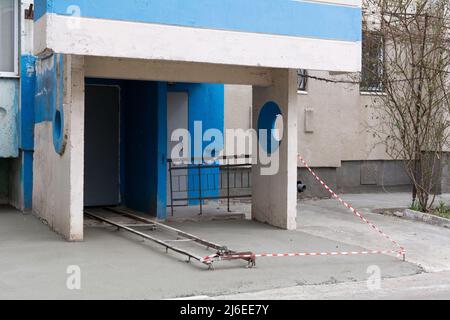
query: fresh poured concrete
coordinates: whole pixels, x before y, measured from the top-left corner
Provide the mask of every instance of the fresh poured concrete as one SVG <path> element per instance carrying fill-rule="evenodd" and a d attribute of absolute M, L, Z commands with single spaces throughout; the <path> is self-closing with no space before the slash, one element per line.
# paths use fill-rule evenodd
<path fill-rule="evenodd" d="M 257 292 L 214 297 L 215 300 L 276 300 L 280 299 L 285 300 L 331 300 L 335 299 L 344 300 L 446 300 L 450 299 L 450 271 L 436 273 L 423 273 L 423 274 L 383 280 L 380 288 L 375 288 L 372 290 L 368 290 L 367 281 L 359 282 L 305 286 L 300 286 Z M 203 299 L 213 299 L 209 297 L 203 297 Z"/>
<path fill-rule="evenodd" d="M 385 216 L 372 212 L 376 209 L 385 208 L 408 208 L 411 203 L 411 195 L 407 193 L 382 193 L 378 194 L 362 194 L 346 195 L 342 197 L 355 206 L 371 221 L 406 248 L 407 252 L 407 261 L 422 266 L 426 272 L 450 271 L 450 229 L 434 226 L 420 222 L 405 220 L 400 218 Z M 334 199 L 318 201 L 305 201 L 300 206 L 299 229 L 309 234 L 332 239 L 350 244 L 356 244 L 366 247 L 373 248 L 388 243 L 355 217 Z M 435 199 L 437 205 L 441 200 L 450 203 L 450 195 L 446 194 Z"/>
<path fill-rule="evenodd" d="M 383 278 L 388 279 L 415 275 L 422 272 L 422 268 L 409 262 L 404 262 L 389 256 L 323 257 L 291 258 L 267 258 L 257 260 L 257 269 L 246 269 L 242 262 L 226 262 L 216 265 L 216 271 L 208 271 L 200 264 L 187 264 L 182 257 L 175 254 L 165 254 L 162 248 L 110 228 L 89 227 L 85 229 L 86 237 L 83 243 L 67 243 L 33 216 L 23 215 L 12 209 L 2 208 L 0 212 L 0 298 L 84 299 L 88 298 L 151 299 L 193 296 L 218 296 L 308 285 L 327 285 L 341 283 L 364 282 L 368 279 L 367 268 L 374 265 L 380 267 Z M 249 250 L 260 252 L 359 250 L 363 248 L 356 244 L 360 238 L 363 245 L 367 244 L 372 248 L 374 243 L 365 239 L 371 238 L 379 244 L 376 234 L 370 235 L 357 228 L 358 221 L 353 220 L 328 200 L 299 204 L 299 231 L 285 231 L 251 221 L 226 221 L 174 224 L 184 230 L 226 245 L 236 250 Z M 390 217 L 377 216 L 377 220 L 385 226 L 395 225 L 392 235 L 400 239 L 410 237 L 411 232 L 417 233 L 415 237 L 428 239 L 427 243 L 435 240 L 449 242 L 450 232 L 445 229 L 398 220 Z M 82 275 L 82 291 L 69 291 L 66 287 L 66 268 L 71 265 L 81 266 Z M 349 235 L 351 246 L 335 240 L 341 238 L 345 233 Z M 415 249 L 411 243 L 405 243 L 413 253 Z M 450 256 L 444 251 L 441 258 Z M 320 229 L 326 237 L 320 236 Z M 410 228 L 402 228 L 403 223 Z M 332 235 L 331 228 L 337 231 Z"/>

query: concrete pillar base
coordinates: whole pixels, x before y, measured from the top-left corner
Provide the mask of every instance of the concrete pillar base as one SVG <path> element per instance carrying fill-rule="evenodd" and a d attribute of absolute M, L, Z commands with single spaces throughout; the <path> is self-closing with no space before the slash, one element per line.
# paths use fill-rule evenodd
<path fill-rule="evenodd" d="M 297 147 L 298 135 L 297 122 L 297 92 L 296 88 L 297 74 L 294 69 L 273 70 L 273 84 L 269 87 L 253 87 L 253 129 L 258 130 L 262 123 L 272 120 L 261 120 L 262 109 L 266 105 L 275 103 L 281 113 L 283 120 L 283 137 L 277 149 L 272 151 L 269 164 L 260 156 L 266 152 L 259 138 L 258 145 L 258 163 L 253 166 L 252 179 L 253 190 L 252 219 L 284 229 L 293 230 L 297 227 L 296 219 L 297 213 L 296 207 L 297 203 Z"/>

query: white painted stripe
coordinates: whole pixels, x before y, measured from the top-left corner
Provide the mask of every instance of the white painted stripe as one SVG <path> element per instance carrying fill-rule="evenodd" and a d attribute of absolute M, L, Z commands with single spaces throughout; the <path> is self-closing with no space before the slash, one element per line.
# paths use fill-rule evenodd
<path fill-rule="evenodd" d="M 35 53 L 39 53 L 48 48 L 58 53 L 92 56 L 194 62 L 234 65 L 282 68 L 303 68 L 313 70 L 324 70 L 346 72 L 355 72 L 361 70 L 361 42 L 336 41 L 250 33 L 201 29 L 151 24 L 84 18 L 75 18 L 51 14 L 43 17 L 36 23 L 35 40 Z M 76 29 L 75 19 L 80 19 Z"/>
<path fill-rule="evenodd" d="M 329 4 L 334 5 L 340 5 L 356 7 L 362 7 L 362 0 L 293 0 L 295 1 L 312 2 L 316 2 Z"/>

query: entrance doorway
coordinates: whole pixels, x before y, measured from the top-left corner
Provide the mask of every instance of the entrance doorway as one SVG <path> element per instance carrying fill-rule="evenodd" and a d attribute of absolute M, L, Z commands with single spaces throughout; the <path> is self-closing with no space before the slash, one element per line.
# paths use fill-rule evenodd
<path fill-rule="evenodd" d="M 172 149 L 180 142 L 171 140 L 172 133 L 178 129 L 188 130 L 188 102 L 189 96 L 187 92 L 168 92 L 167 97 L 167 135 L 168 139 L 167 144 L 167 152 L 168 158 L 171 158 Z M 176 176 L 172 177 L 172 181 L 170 177 L 170 173 L 168 168 L 167 173 L 167 203 L 170 204 L 174 192 L 176 192 L 176 198 L 188 198 L 188 170 L 186 169 L 178 171 Z M 176 203 L 179 205 L 188 205 L 187 201 Z M 170 184 L 172 182 L 172 187 Z"/>
<path fill-rule="evenodd" d="M 120 204 L 120 149 L 119 145 L 120 125 L 120 88 L 116 86 L 96 85 L 86 85 L 85 98 L 85 149 L 84 192 L 84 205 L 89 207 L 96 206 L 113 206 Z"/>

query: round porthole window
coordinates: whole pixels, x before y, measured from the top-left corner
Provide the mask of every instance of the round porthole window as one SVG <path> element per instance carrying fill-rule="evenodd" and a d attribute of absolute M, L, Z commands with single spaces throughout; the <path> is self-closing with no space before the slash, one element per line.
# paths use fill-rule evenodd
<path fill-rule="evenodd" d="M 258 140 L 261 148 L 269 155 L 276 151 L 278 149 L 283 137 L 284 132 L 283 117 L 280 109 L 278 105 L 274 102 L 267 102 L 262 108 L 259 115 L 258 122 Z"/>
<path fill-rule="evenodd" d="M 54 124 L 54 131 L 55 139 L 57 139 L 57 140 L 61 137 L 62 121 L 61 117 L 61 113 L 58 109 L 55 113 L 54 121 L 53 126 Z"/>
<path fill-rule="evenodd" d="M 284 132 L 284 123 L 283 116 L 280 114 L 276 116 L 276 117 L 273 128 L 274 130 L 273 135 L 275 140 L 279 142 L 281 142 L 283 138 Z"/>
<path fill-rule="evenodd" d="M 62 111 L 58 110 L 55 110 L 53 120 L 53 142 L 55 150 L 57 153 L 62 154 L 64 153 L 64 146 L 65 148 L 64 139 L 64 133 L 63 135 L 64 127 L 64 118 Z"/>

